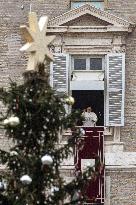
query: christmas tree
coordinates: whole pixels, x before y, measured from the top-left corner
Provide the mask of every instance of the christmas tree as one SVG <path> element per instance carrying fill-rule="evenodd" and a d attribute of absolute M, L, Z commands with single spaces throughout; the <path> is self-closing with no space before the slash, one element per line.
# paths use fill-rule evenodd
<path fill-rule="evenodd" d="M 73 155 L 76 141 L 80 144 L 80 137 L 84 134 L 80 129 L 76 127 L 77 119 L 80 120 L 80 113 L 76 112 L 67 113 L 65 109 L 66 104 L 70 106 L 74 103 L 74 99 L 72 97 L 61 95 L 61 97 L 49 86 L 49 71 L 45 67 L 46 62 L 52 60 L 52 55 L 48 49 L 48 44 L 52 41 L 54 37 L 45 37 L 47 25 L 47 18 L 42 18 L 40 25 L 41 27 L 38 26 L 35 14 L 30 14 L 30 28 L 22 27 L 23 31 L 25 30 L 26 38 L 28 42 L 24 47 L 29 52 L 29 60 L 27 69 L 24 73 L 24 83 L 21 85 L 11 81 L 9 88 L 0 90 L 0 98 L 1 100 L 7 108 L 7 112 L 1 117 L 1 125 L 6 131 L 6 135 L 8 138 L 13 140 L 13 145 L 8 152 L 0 149 L 0 155 L 1 163 L 7 166 L 5 173 L 1 173 L 0 182 L 0 200 L 3 205 L 9 204 L 12 205 L 46 205 L 61 205 L 82 204 L 86 197 L 85 192 L 85 186 L 87 185 L 88 177 L 91 176 L 94 178 L 96 174 L 93 168 L 89 168 L 83 173 L 81 172 L 75 173 L 75 178 L 68 183 L 62 176 L 60 171 L 62 162 L 67 159 L 69 155 Z M 69 129 L 70 129 L 72 134 L 66 145 L 60 145 L 60 137 L 63 131 Z M 42 45 L 46 39 L 46 45 L 43 49 Z"/>

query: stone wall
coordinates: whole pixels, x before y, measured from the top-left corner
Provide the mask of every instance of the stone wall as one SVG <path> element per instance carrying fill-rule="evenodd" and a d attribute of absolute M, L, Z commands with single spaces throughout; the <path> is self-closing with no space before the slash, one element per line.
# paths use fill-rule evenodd
<path fill-rule="evenodd" d="M 136 151 L 136 125 L 135 127 L 136 121 L 136 76 L 135 72 L 136 66 L 136 30 L 134 30 L 133 33 L 129 34 L 127 39 L 126 46 L 126 83 L 125 104 L 125 125 L 126 126 L 121 129 L 121 141 L 125 143 L 125 150 L 128 151 Z M 130 1 L 124 0 L 109 0 L 109 8 L 108 6 L 109 11 L 129 21 L 136 23 L 136 1 L 134 0 L 128 0 Z"/>
<path fill-rule="evenodd" d="M 19 49 L 23 43 L 23 40 L 21 39 L 20 32 L 19 28 L 20 24 L 25 24 L 28 20 L 28 15 L 30 3 L 30 0 L 0 0 L 0 86 L 7 86 L 9 81 L 9 77 L 18 81 L 22 80 L 21 74 L 25 68 L 26 64 L 26 58 L 25 54 L 20 53 Z M 130 152 L 136 151 L 136 110 L 136 47 L 136 30 L 127 37 L 126 64 L 126 86 L 125 109 L 125 126 L 121 130 L 121 140 L 125 145 L 125 151 Z M 111 205 L 135 205 L 136 200 L 135 189 L 135 170 L 121 171 L 119 172 L 117 168 L 114 172 L 108 171 L 107 173 L 111 178 Z M 31 0 L 32 4 L 32 11 L 36 11 L 38 14 L 38 16 L 47 15 L 52 18 L 61 14 L 69 10 L 70 8 L 70 0 Z M 109 4 L 107 10 L 112 13 L 130 21 L 136 22 L 136 0 L 109 0 Z M 5 141 L 2 136 L 0 136 L 0 147 L 4 147 L 6 148 L 10 145 L 5 138 Z"/>
<path fill-rule="evenodd" d="M 107 10 L 112 13 L 113 13 L 118 16 L 130 21 L 136 22 L 136 12 L 135 14 L 136 6 L 136 1 L 134 0 L 108 0 L 109 4 L 108 2 L 108 6 Z"/>
<path fill-rule="evenodd" d="M 9 81 L 9 77 L 13 78 L 20 81 L 22 78 L 21 74 L 25 68 L 26 64 L 26 58 L 25 54 L 20 53 L 19 49 L 23 43 L 23 40 L 21 39 L 20 32 L 19 28 L 20 24 L 26 24 L 29 10 L 30 10 L 30 1 L 10 0 L 4 1 L 0 0 L 0 53 L 0 73 L 1 77 L 0 82 L 0 86 L 6 86 Z M 126 64 L 126 89 L 125 112 L 125 126 L 122 130 L 121 135 L 121 139 L 125 144 L 125 150 L 129 151 L 136 150 L 136 143 L 135 139 L 136 133 L 136 129 L 135 125 L 136 121 L 136 101 L 134 96 L 136 95 L 136 85 L 135 81 L 136 77 L 135 73 L 136 61 L 136 30 L 131 34 L 129 34 L 127 41 Z M 70 7 L 70 0 L 49 0 L 42 0 L 40 1 L 36 0 L 32 1 L 32 10 L 37 11 L 39 16 L 46 14 L 51 18 L 67 11 Z M 136 16 L 135 12 L 136 8 L 136 1 L 134 0 L 129 1 L 125 0 L 110 0 L 109 3 L 108 10 L 113 13 L 126 19 L 136 22 Z"/>
<path fill-rule="evenodd" d="M 126 53 L 126 88 L 125 107 L 125 127 L 122 128 L 121 133 L 121 139 L 125 144 L 125 150 L 130 151 L 136 151 L 136 126 L 135 128 L 136 120 L 136 76 L 135 72 L 136 66 L 136 30 L 128 36 L 126 48 L 127 48 Z M 136 24 L 136 1 L 134 0 L 109 0 L 109 11 L 127 20 L 132 21 Z"/>
<path fill-rule="evenodd" d="M 108 174 L 105 175 L 110 176 L 109 182 L 110 184 L 110 194 L 109 192 L 110 198 L 110 204 L 108 201 L 107 205 L 135 205 L 136 201 L 136 176 L 136 170 L 132 170 L 134 171 L 127 169 L 128 170 L 123 170 L 119 169 L 118 171 L 112 170 L 106 173 Z M 108 190 L 107 191 L 108 193 Z"/>
<path fill-rule="evenodd" d="M 21 75 L 20 75 L 26 66 L 25 55 L 19 52 L 19 48 L 21 47 L 22 41 L 19 28 L 20 24 L 26 24 L 27 21 L 28 23 L 28 15 L 30 8 L 30 1 L 24 0 L 26 1 L 18 0 L 0 0 L 0 73 L 1 77 L 0 82 L 0 86 L 4 85 L 5 87 L 9 81 L 8 77 L 11 77 L 15 79 L 20 81 Z M 40 16 L 44 14 L 48 15 L 51 18 L 55 16 L 59 15 L 69 9 L 70 5 L 69 1 L 68 0 L 58 1 L 52 0 L 48 1 L 48 0 L 43 1 L 33 0 L 32 3 L 32 11 L 36 11 Z"/>
<path fill-rule="evenodd" d="M 127 44 L 126 49 L 127 47 L 126 54 L 126 88 L 125 107 L 125 126 L 126 127 L 122 128 L 121 135 L 121 142 L 122 140 L 125 144 L 125 150 L 130 151 L 136 151 L 136 125 L 135 127 L 136 121 L 136 72 L 135 74 L 136 66 L 136 29 L 131 35 L 130 33 L 127 40 Z"/>

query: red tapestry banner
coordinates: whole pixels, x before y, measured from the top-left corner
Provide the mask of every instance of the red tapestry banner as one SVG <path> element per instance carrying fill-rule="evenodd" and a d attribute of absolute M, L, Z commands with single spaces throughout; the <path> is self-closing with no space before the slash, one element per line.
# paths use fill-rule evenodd
<path fill-rule="evenodd" d="M 75 164 L 76 170 L 84 171 L 87 167 L 88 166 L 92 166 L 98 174 L 93 181 L 91 179 L 86 187 L 86 194 L 88 197 L 88 199 L 86 203 L 83 204 L 85 205 L 90 204 L 96 205 L 100 205 L 104 204 L 105 181 L 105 177 L 104 164 L 104 127 L 81 127 L 84 129 L 85 133 L 85 134 L 82 138 L 82 148 L 79 147 L 81 147 L 80 143 L 77 142 L 76 148 L 75 151 Z M 98 162 L 99 160 L 99 167 L 97 166 Z M 101 163 L 101 167 L 100 165 Z"/>

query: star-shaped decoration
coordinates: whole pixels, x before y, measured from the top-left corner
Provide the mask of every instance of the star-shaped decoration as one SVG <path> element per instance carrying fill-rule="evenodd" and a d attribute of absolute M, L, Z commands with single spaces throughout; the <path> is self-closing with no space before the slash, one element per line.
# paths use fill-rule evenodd
<path fill-rule="evenodd" d="M 29 53 L 29 58 L 27 68 L 27 70 L 32 70 L 37 71 L 38 67 L 38 65 L 43 63 L 47 60 L 49 61 L 53 61 L 53 55 L 49 50 L 48 45 L 54 40 L 55 36 L 47 36 L 46 34 L 47 30 L 48 18 L 47 16 L 44 16 L 40 18 L 39 22 L 38 22 L 36 13 L 35 12 L 31 12 L 30 14 L 29 12 L 29 27 L 25 26 L 20 26 L 22 33 L 24 37 L 27 42 L 20 50 L 21 51 L 25 51 Z"/>

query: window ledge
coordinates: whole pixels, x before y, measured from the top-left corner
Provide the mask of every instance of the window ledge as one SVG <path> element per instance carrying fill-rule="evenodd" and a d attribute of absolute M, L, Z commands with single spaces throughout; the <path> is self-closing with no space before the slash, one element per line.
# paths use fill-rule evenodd
<path fill-rule="evenodd" d="M 71 72 L 104 72 L 104 70 L 74 70 Z"/>

